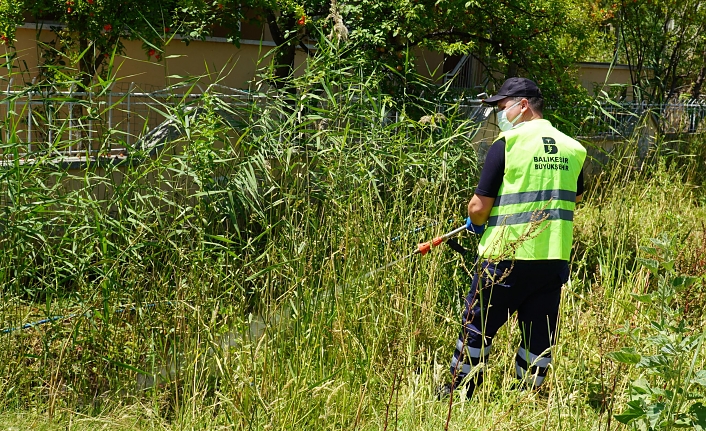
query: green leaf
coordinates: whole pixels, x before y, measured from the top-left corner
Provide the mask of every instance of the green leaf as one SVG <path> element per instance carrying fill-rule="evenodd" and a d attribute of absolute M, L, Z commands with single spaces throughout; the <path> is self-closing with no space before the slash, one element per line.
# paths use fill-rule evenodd
<path fill-rule="evenodd" d="M 641 245 L 640 250 L 648 254 L 653 255 L 657 255 L 658 253 L 657 249 L 653 247 L 648 247 L 642 246 Z"/>
<path fill-rule="evenodd" d="M 665 236 L 663 236 L 659 238 L 650 238 L 649 241 L 654 245 L 660 249 L 665 250 L 669 247 L 669 239 Z"/>
<path fill-rule="evenodd" d="M 634 391 L 640 394 L 648 394 L 653 392 L 652 389 L 647 381 L 644 377 L 641 377 L 632 383 L 632 387 Z"/>
<path fill-rule="evenodd" d="M 696 403 L 691 405 L 688 412 L 692 415 L 694 428 L 696 430 L 706 430 L 706 407 L 701 403 Z"/>
<path fill-rule="evenodd" d="M 651 429 L 656 429 L 656 425 L 661 422 L 662 413 L 665 409 L 665 403 L 658 403 L 652 404 L 647 407 L 646 415 L 650 425 Z"/>
<path fill-rule="evenodd" d="M 656 354 L 658 355 L 644 356 L 642 357 L 638 365 L 637 364 L 638 368 L 646 368 L 653 369 L 661 367 L 669 367 L 669 361 L 664 354 Z"/>
<path fill-rule="evenodd" d="M 695 376 L 691 379 L 691 383 L 694 383 L 704 387 L 706 387 L 706 370 L 700 370 L 695 373 Z"/>
<path fill-rule="evenodd" d="M 656 275 L 658 273 L 659 263 L 658 261 L 654 259 L 650 259 L 638 258 L 637 261 L 647 268 L 651 272 Z"/>
<path fill-rule="evenodd" d="M 646 413 L 641 407 L 639 402 L 632 401 L 628 403 L 628 408 L 620 414 L 614 416 L 618 421 L 624 424 L 627 424 L 646 415 Z"/>
<path fill-rule="evenodd" d="M 666 270 L 670 271 L 673 269 L 675 262 L 674 260 L 668 260 L 670 261 L 665 261 L 661 263 L 661 266 L 665 268 Z"/>
<path fill-rule="evenodd" d="M 634 365 L 640 362 L 641 356 L 634 348 L 623 348 L 619 351 L 609 352 L 607 355 L 608 358 L 618 362 Z"/>
<path fill-rule="evenodd" d="M 689 428 L 694 426 L 694 424 L 692 420 L 688 415 L 682 413 L 678 415 L 677 414 L 677 418 L 674 422 L 674 427 L 679 428 Z"/>
<path fill-rule="evenodd" d="M 628 424 L 632 421 L 641 417 L 644 416 L 644 413 L 640 413 L 635 411 L 630 410 L 626 410 L 626 411 L 620 414 L 618 414 L 614 416 L 616 420 L 624 424 Z"/>
<path fill-rule="evenodd" d="M 678 290 L 685 289 L 689 287 L 695 283 L 699 279 L 698 277 L 682 276 L 678 276 L 673 279 L 671 283 L 674 288 Z"/>
<path fill-rule="evenodd" d="M 631 293 L 631 296 L 637 300 L 637 301 L 645 303 L 651 303 L 653 299 L 651 294 L 646 294 L 642 295 L 633 293 Z"/>

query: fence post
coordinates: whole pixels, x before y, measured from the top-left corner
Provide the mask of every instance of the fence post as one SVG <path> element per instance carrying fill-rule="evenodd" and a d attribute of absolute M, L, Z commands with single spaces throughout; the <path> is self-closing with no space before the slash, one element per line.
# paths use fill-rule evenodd
<path fill-rule="evenodd" d="M 687 115 L 689 120 L 688 133 L 695 133 L 698 128 L 698 123 L 700 122 L 701 106 L 698 99 L 690 99 L 687 103 Z"/>
<path fill-rule="evenodd" d="M 108 92 L 108 130 L 109 132 L 112 127 L 112 98 L 113 90 L 112 85 L 111 83 L 111 87 Z"/>
<path fill-rule="evenodd" d="M 32 137 L 32 89 L 28 93 L 28 100 L 26 104 L 28 112 L 27 115 L 27 152 L 30 153 L 32 152 L 32 145 L 31 141 Z"/>
<path fill-rule="evenodd" d="M 52 107 L 48 100 L 49 90 L 47 90 L 46 97 L 42 97 L 45 108 L 47 114 L 48 132 L 48 138 L 50 147 L 53 146 L 53 134 L 54 136 L 52 121 L 53 120 L 52 115 Z"/>
<path fill-rule="evenodd" d="M 69 105 L 68 129 L 69 133 L 68 137 L 69 141 L 69 155 L 71 155 L 73 145 L 72 141 L 73 135 L 72 131 L 73 127 L 73 105 L 71 101 L 72 96 L 73 92 L 73 84 L 69 90 L 69 95 L 68 93 L 69 100 L 68 107 Z"/>
<path fill-rule="evenodd" d="M 131 119 L 131 109 L 130 111 L 131 105 L 131 94 L 135 85 L 133 81 L 131 83 L 128 90 L 127 101 L 127 114 L 126 127 L 127 131 L 126 136 L 126 142 L 128 146 L 130 145 L 130 141 L 131 131 L 130 127 Z"/>

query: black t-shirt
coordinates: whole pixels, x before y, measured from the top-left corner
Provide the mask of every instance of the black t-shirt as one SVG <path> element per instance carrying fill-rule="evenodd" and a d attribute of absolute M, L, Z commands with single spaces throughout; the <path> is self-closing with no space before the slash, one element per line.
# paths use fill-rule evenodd
<path fill-rule="evenodd" d="M 474 194 L 487 197 L 497 197 L 503 179 L 505 164 L 505 140 L 502 138 L 493 143 L 487 154 L 478 185 Z M 577 196 L 584 192 L 583 170 L 582 168 L 577 180 Z"/>

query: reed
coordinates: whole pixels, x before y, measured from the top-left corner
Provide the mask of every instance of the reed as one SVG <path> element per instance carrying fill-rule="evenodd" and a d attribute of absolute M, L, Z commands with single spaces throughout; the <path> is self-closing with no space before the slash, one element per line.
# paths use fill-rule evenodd
<path fill-rule="evenodd" d="M 334 44 L 320 44 L 323 48 L 300 75 L 279 93 L 267 89 L 268 76 L 252 86 L 267 103 L 234 103 L 213 87 L 197 100 L 162 104 L 156 109 L 173 127 L 169 139 L 142 141 L 117 163 L 90 162 L 80 170 L 63 168 L 46 149 L 27 154 L 22 111 L 2 120 L 4 166 L 0 174 L 3 218 L 0 242 L 0 320 L 4 329 L 56 316 L 50 323 L 0 334 L 0 425 L 121 429 L 441 429 L 446 423 L 450 404 L 436 401 L 434 387 L 444 382 L 457 331 L 461 302 L 473 263 L 445 248 L 404 261 L 364 278 L 363 274 L 407 255 L 418 243 L 459 225 L 479 174 L 471 139 L 477 126 L 468 120 L 458 102 L 439 105 L 446 95 L 416 74 L 396 75 L 412 92 L 395 98 L 385 92 L 392 71 L 366 69 L 357 54 Z M 484 384 L 472 401 L 453 402 L 448 429 L 616 429 L 614 415 L 623 411 L 639 371 L 613 359 L 609 353 L 637 345 L 617 329 L 629 325 L 645 329 L 657 311 L 635 305 L 632 294 L 642 294 L 651 280 L 640 265 L 641 247 L 665 231 L 677 238 L 676 266 L 698 278 L 689 292 L 675 299 L 678 308 L 700 309 L 703 304 L 703 268 L 696 264 L 702 245 L 703 196 L 677 155 L 666 155 L 668 161 L 636 171 L 629 160 L 636 141 L 626 138 L 625 154 L 613 155 L 610 175 L 596 182 L 576 214 L 576 251 L 572 281 L 564 293 L 560 342 L 551 376 L 539 394 L 511 391 L 513 353 L 520 335 L 512 322 L 499 333 Z M 105 145 L 129 147 L 124 135 L 109 134 Z M 698 329 L 702 316 L 686 311 L 689 324 Z M 59 133 L 53 149 L 74 145 Z M 702 350 L 694 352 L 694 371 L 704 363 Z M 473 238 L 463 238 L 464 245 L 474 247 Z"/>

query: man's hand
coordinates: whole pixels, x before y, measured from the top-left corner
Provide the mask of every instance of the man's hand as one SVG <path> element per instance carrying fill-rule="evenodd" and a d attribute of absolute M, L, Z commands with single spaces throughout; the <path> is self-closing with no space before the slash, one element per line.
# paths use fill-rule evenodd
<path fill-rule="evenodd" d="M 477 235 L 482 235 L 485 229 L 485 225 L 479 225 L 473 224 L 473 223 L 470 217 L 469 216 L 466 220 L 466 229 L 471 232 Z"/>

